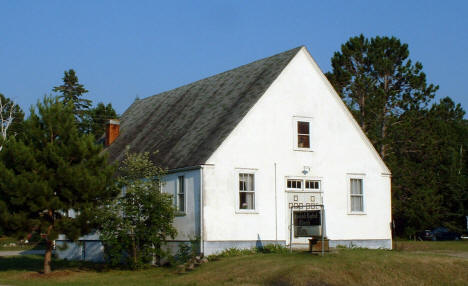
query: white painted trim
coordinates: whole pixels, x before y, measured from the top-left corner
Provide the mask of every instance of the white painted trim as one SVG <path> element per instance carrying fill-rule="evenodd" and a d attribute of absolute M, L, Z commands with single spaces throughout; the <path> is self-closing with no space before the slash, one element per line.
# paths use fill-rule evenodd
<path fill-rule="evenodd" d="M 347 196 L 347 214 L 350 215 L 365 215 L 367 214 L 366 209 L 366 198 L 365 177 L 366 175 L 362 173 L 358 173 L 350 174 L 348 173 L 346 176 L 347 184 L 346 182 L 347 190 L 346 192 Z M 362 197 L 363 211 L 352 211 L 351 208 L 351 179 L 361 179 L 362 181 Z"/>
<path fill-rule="evenodd" d="M 182 173 L 177 175 L 175 193 L 175 199 L 174 199 L 176 210 L 176 216 L 185 216 L 187 213 L 187 197 L 186 178 L 186 173 Z M 184 209 L 183 211 L 179 211 L 179 195 L 180 183 L 179 179 L 181 176 L 183 180 L 184 190 Z"/>
<path fill-rule="evenodd" d="M 334 98 L 345 112 L 347 116 L 351 121 L 356 129 L 357 129 L 360 136 L 365 142 L 368 147 L 374 155 L 383 169 L 385 174 L 391 174 L 390 168 L 388 168 L 378 152 L 360 127 L 356 120 L 354 118 L 350 111 L 336 91 L 326 77 L 314 59 L 305 46 L 303 46 L 299 51 L 304 51 L 310 61 L 320 76 L 327 87 L 334 96 Z"/>
<path fill-rule="evenodd" d="M 259 201 L 258 197 L 259 191 L 258 193 L 257 187 L 261 184 L 258 184 L 258 169 L 254 168 L 235 168 L 234 177 L 235 175 L 235 182 L 234 186 L 236 199 L 235 202 L 236 202 L 235 211 L 236 214 L 259 214 Z M 254 209 L 241 209 L 239 208 L 240 200 L 239 179 L 239 175 L 242 174 L 253 174 L 254 180 Z"/>
<path fill-rule="evenodd" d="M 291 118 L 293 119 L 292 126 L 293 148 L 291 148 L 295 151 L 312 152 L 313 152 L 313 131 L 312 133 L 313 127 L 313 117 L 309 116 L 301 116 L 295 115 Z M 297 128 L 298 130 L 297 124 L 299 121 L 304 122 L 308 122 L 309 124 L 309 148 L 306 148 L 298 147 L 298 135 Z"/>
<path fill-rule="evenodd" d="M 323 193 L 323 177 L 319 176 L 285 176 L 284 183 L 284 188 L 285 192 L 292 193 Z M 305 186 L 305 182 L 306 180 L 315 181 L 319 181 L 319 189 L 306 189 Z M 287 185 L 287 181 L 289 180 L 300 180 L 302 181 L 300 189 L 296 188 L 288 188 Z"/>

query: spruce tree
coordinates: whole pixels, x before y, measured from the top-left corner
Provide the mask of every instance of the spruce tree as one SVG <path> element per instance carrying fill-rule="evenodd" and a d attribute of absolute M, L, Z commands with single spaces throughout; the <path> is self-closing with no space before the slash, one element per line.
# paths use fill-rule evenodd
<path fill-rule="evenodd" d="M 88 111 L 92 104 L 91 100 L 83 98 L 83 95 L 89 91 L 84 88 L 84 85 L 80 84 L 77 76 L 74 70 L 70 68 L 70 70 L 64 72 L 63 83 L 62 85 L 54 87 L 52 91 L 60 93 L 59 98 L 65 105 L 70 104 L 72 105 L 72 109 L 79 124 L 79 129 L 83 132 L 86 126 L 85 122 Z"/>
<path fill-rule="evenodd" d="M 46 238 L 47 246 L 44 261 L 44 273 L 49 273 L 53 243 L 59 234 L 65 234 L 67 238 L 73 240 L 92 231 L 96 226 L 92 224 L 96 207 L 115 195 L 112 176 L 114 168 L 108 165 L 106 157 L 101 154 L 102 147 L 95 144 L 92 136 L 80 134 L 77 128 L 72 104 L 65 105 L 56 98 L 46 97 L 37 104 L 37 110 L 32 108 L 29 117 L 25 123 L 25 135 L 23 140 L 9 140 L 0 156 L 0 223 L 7 234 L 20 237 L 37 230 Z M 72 208 L 77 216 L 68 215 Z"/>

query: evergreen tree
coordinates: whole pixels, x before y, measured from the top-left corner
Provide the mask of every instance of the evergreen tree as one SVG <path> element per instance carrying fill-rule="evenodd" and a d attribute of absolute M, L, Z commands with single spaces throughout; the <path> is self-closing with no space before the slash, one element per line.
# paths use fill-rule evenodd
<path fill-rule="evenodd" d="M 79 83 L 78 78 L 74 70 L 70 68 L 70 70 L 64 72 L 63 83 L 62 85 L 54 87 L 53 90 L 55 92 L 59 92 L 61 101 L 66 105 L 68 104 L 72 104 L 74 113 L 78 121 L 83 121 L 92 103 L 92 100 L 82 98 L 83 95 L 88 92 L 83 85 Z"/>
<path fill-rule="evenodd" d="M 369 40 L 362 35 L 353 37 L 341 47 L 341 52 L 335 52 L 331 61 L 333 70 L 327 76 L 338 92 L 353 112 L 357 120 L 375 146 L 384 160 L 389 153 L 391 145 L 388 136 L 391 127 L 397 124 L 399 116 L 405 111 L 426 106 L 434 96 L 438 86 L 426 83 L 426 76 L 422 70 L 422 65 L 419 61 L 413 64 L 409 57 L 408 45 L 393 37 L 376 37 Z"/>
<path fill-rule="evenodd" d="M 109 119 L 117 119 L 118 117 L 116 112 L 110 102 L 106 105 L 101 102 L 95 107 L 90 109 L 87 116 L 86 120 L 87 124 L 87 128 L 86 133 L 94 135 L 95 138 L 98 139 L 104 134 L 106 124 Z"/>
<path fill-rule="evenodd" d="M 466 149 L 468 142 L 466 136 L 468 130 L 466 122 L 463 118 L 464 112 L 459 104 L 455 105 L 451 99 L 445 98 L 427 110 L 414 110 L 406 112 L 400 117 L 401 123 L 393 129 L 392 138 L 395 152 L 388 159 L 389 163 L 393 168 L 393 202 L 394 217 L 397 222 L 398 233 L 409 235 L 414 235 L 417 231 L 442 225 L 461 232 L 465 224 L 465 216 L 468 212 L 468 178 Z"/>
<path fill-rule="evenodd" d="M 101 146 L 95 144 L 92 136 L 80 134 L 77 128 L 72 105 L 64 105 L 55 98 L 45 97 L 42 102 L 38 102 L 37 111 L 32 108 L 29 117 L 25 122 L 25 132 L 23 140 L 9 140 L 0 156 L 0 224 L 8 235 L 24 236 L 33 231 L 40 231 L 46 239 L 47 245 L 44 261 L 44 272 L 49 274 L 53 242 L 59 234 L 65 234 L 68 238 L 73 240 L 92 231 L 95 226 L 91 223 L 96 207 L 114 196 L 115 192 L 112 186 L 113 167 L 108 165 L 106 157 L 101 154 Z M 75 216 L 68 215 L 71 208 L 76 212 Z"/>
<path fill-rule="evenodd" d="M 333 71 L 326 75 L 345 102 L 392 172 L 392 209 L 398 235 L 413 235 L 419 231 L 443 225 L 452 229 L 461 230 L 468 210 L 467 159 L 466 151 L 468 130 L 466 120 L 463 120 L 464 111 L 447 97 L 431 107 L 429 105 L 438 87 L 426 82 L 426 77 L 419 62 L 413 64 L 409 57 L 408 46 L 393 37 L 377 37 L 368 39 L 361 35 L 349 39 L 332 58 Z"/>

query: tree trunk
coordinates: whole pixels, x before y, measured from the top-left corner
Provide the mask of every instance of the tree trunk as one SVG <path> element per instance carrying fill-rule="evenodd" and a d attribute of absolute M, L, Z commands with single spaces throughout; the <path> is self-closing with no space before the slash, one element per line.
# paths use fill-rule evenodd
<path fill-rule="evenodd" d="M 384 120 L 382 124 L 381 135 L 382 142 L 381 143 L 380 154 L 382 159 L 385 160 L 387 153 L 388 145 L 386 142 L 387 131 L 387 127 L 386 120 Z"/>
<path fill-rule="evenodd" d="M 49 274 L 51 271 L 51 265 L 50 267 L 51 262 L 53 246 L 53 240 L 50 240 L 50 235 L 53 228 L 54 218 L 54 214 L 53 210 L 49 209 L 48 214 L 52 222 L 53 223 L 48 226 L 46 237 L 46 249 L 44 259 L 44 268 L 43 270 L 44 274 Z"/>
<path fill-rule="evenodd" d="M 361 127 L 364 132 L 367 133 L 367 127 L 366 120 L 365 103 L 366 105 L 365 99 L 365 95 L 361 95 L 360 100 L 360 109 L 361 123 Z"/>
<path fill-rule="evenodd" d="M 132 253 L 133 261 L 136 266 L 137 263 L 137 253 L 135 241 L 135 236 L 133 236 L 132 245 Z"/>
<path fill-rule="evenodd" d="M 383 161 L 384 160 L 385 160 L 387 153 L 387 147 L 388 147 L 386 142 L 387 130 L 387 113 L 389 110 L 389 108 L 387 108 L 388 101 L 390 100 L 389 91 L 389 75 L 384 75 L 384 91 L 386 96 L 382 112 L 382 121 L 381 130 L 380 155 Z"/>
<path fill-rule="evenodd" d="M 47 238 L 46 245 L 46 249 L 44 259 L 44 268 L 43 270 L 44 274 L 49 274 L 51 271 L 51 262 L 53 246 L 53 241 L 48 239 Z"/>

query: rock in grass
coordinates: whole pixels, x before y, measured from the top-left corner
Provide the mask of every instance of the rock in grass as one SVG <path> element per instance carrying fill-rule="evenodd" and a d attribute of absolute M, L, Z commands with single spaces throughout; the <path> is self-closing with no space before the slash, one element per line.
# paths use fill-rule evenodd
<path fill-rule="evenodd" d="M 186 271 L 190 271 L 194 269 L 195 268 L 195 264 L 191 263 L 188 263 L 185 268 Z"/>

